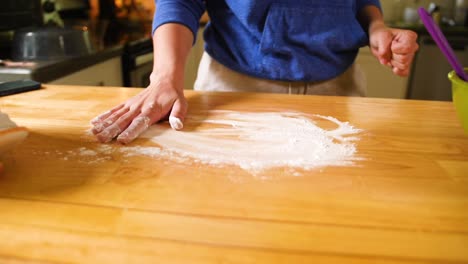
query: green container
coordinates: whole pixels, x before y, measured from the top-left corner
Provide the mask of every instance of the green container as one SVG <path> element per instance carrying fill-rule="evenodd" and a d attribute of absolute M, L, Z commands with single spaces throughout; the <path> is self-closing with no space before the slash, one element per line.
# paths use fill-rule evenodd
<path fill-rule="evenodd" d="M 468 136 L 468 83 L 460 78 L 459 79 L 458 75 L 453 71 L 449 73 L 448 77 L 452 84 L 452 94 L 453 102 L 455 106 L 456 110 L 465 132 Z M 465 68 L 465 70 L 468 74 L 468 68 Z"/>

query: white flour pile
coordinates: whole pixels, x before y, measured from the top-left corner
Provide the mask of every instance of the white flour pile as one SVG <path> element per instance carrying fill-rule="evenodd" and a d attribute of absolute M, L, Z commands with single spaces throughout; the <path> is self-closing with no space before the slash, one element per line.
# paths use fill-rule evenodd
<path fill-rule="evenodd" d="M 307 170 L 314 168 L 326 166 L 343 166 L 352 164 L 357 149 L 353 143 L 357 138 L 351 136 L 361 132 L 346 122 L 341 122 L 335 118 L 315 115 L 310 117 L 314 119 L 324 119 L 335 124 L 335 129 L 327 130 L 317 126 L 315 122 L 303 115 L 296 113 L 262 113 L 223 111 L 209 111 L 205 117 L 199 116 L 192 116 L 186 120 L 185 127 L 197 127 L 196 131 L 176 131 L 160 125 L 153 126 L 140 137 L 149 139 L 158 144 L 161 148 L 148 148 L 128 147 L 127 152 L 131 155 L 138 153 L 154 157 L 161 156 L 167 156 L 192 160 L 200 163 L 219 166 L 226 165 L 236 165 L 241 168 L 254 173 L 273 167 L 287 167 Z"/>
<path fill-rule="evenodd" d="M 82 162 L 89 164 L 105 162 L 111 160 L 118 160 L 124 162 L 131 162 L 125 158 L 144 156 L 157 159 L 161 158 L 189 165 L 195 163 L 206 164 L 212 166 L 221 166 L 232 165 L 237 166 L 255 175 L 267 169 L 281 167 L 288 169 L 294 175 L 301 175 L 297 170 L 309 170 L 315 168 L 327 166 L 344 166 L 351 165 L 355 159 L 356 148 L 353 142 L 358 139 L 355 135 L 361 131 L 346 122 L 341 122 L 335 118 L 316 115 L 307 116 L 299 113 L 282 113 L 266 112 L 262 113 L 223 111 L 207 111 L 204 115 L 192 115 L 185 121 L 184 130 L 178 131 L 171 129 L 167 124 L 159 125 L 154 125 L 140 137 L 149 139 L 159 145 L 153 147 L 132 145 L 124 146 L 117 144 L 107 145 L 101 144 L 92 149 L 84 147 L 54 154 L 62 156 L 63 160 L 77 159 Z M 325 127 L 334 127 L 330 129 L 321 128 L 318 123 Z"/>

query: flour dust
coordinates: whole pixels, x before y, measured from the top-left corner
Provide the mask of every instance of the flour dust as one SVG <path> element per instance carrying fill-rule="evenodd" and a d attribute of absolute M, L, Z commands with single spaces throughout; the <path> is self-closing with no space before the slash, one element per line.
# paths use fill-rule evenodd
<path fill-rule="evenodd" d="M 350 166 L 357 159 L 355 141 L 360 139 L 356 136 L 362 131 L 355 128 L 347 122 L 342 122 L 333 117 L 289 112 L 244 112 L 213 110 L 197 115 L 191 115 L 185 120 L 184 129 L 179 131 L 171 129 L 167 124 L 158 124 L 152 126 L 139 137 L 149 139 L 158 146 L 140 146 L 136 145 L 138 141 L 126 146 L 116 144 L 106 145 L 102 144 L 92 149 L 83 147 L 56 154 L 64 154 L 63 160 L 77 159 L 87 163 L 100 163 L 112 160 L 127 162 L 132 157 L 139 157 L 144 156 L 188 165 L 196 163 L 214 167 L 236 166 L 253 175 L 257 175 L 266 170 L 274 168 L 285 168 L 291 175 L 298 176 L 302 174 L 298 171 L 333 166 Z"/>
<path fill-rule="evenodd" d="M 179 131 L 169 129 L 165 126 L 154 125 L 140 137 L 149 139 L 161 147 L 154 152 L 142 148 L 141 154 L 150 152 L 154 156 L 168 156 L 189 159 L 199 163 L 216 166 L 235 165 L 247 171 L 255 173 L 274 167 L 287 167 L 308 170 L 319 167 L 330 166 L 350 166 L 355 158 L 356 148 L 353 142 L 358 139 L 355 135 L 361 132 L 346 122 L 341 122 L 335 118 L 317 115 L 307 116 L 299 113 L 253 112 L 241 112 L 216 110 L 207 112 L 205 116 L 192 116 L 186 120 L 185 127 L 197 128 Z M 317 125 L 318 121 L 331 123 L 335 125 L 333 129 L 324 129 Z"/>

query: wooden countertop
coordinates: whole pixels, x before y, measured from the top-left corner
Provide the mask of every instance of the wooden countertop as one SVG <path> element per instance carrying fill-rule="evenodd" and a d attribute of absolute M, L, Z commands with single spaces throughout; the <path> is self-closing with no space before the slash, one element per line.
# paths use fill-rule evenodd
<path fill-rule="evenodd" d="M 352 167 L 330 167 L 310 171 L 299 177 L 279 174 L 269 180 L 260 180 L 235 168 L 224 169 L 200 165 L 189 167 L 167 160 L 159 163 L 148 157 L 122 157 L 115 153 L 111 159 L 95 162 L 79 155 L 63 158 L 70 150 L 83 147 L 93 149 L 100 145 L 86 132 L 90 118 L 137 93 L 140 89 L 44 85 L 46 89 L 0 98 L 0 108 L 19 124 L 27 126 L 31 132 L 27 140 L 12 152 L 2 157 L 6 170 L 0 179 L 0 263 L 468 263 L 468 137 L 464 134 L 451 103 L 361 98 L 186 92 L 192 113 L 205 109 L 249 110 L 292 110 L 337 117 L 365 131 L 356 144 L 362 160 Z M 146 141 L 138 140 L 133 145 L 145 145 Z"/>

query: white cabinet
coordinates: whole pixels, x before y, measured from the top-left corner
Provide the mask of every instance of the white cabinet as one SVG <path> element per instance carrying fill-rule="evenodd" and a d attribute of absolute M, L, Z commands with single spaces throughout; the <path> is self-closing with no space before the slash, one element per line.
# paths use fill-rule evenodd
<path fill-rule="evenodd" d="M 48 83 L 52 84 L 75 85 L 94 86 L 123 86 L 122 69 L 121 57 L 118 56 L 96 64 L 50 82 Z"/>
<path fill-rule="evenodd" d="M 408 78 L 396 76 L 391 69 L 380 64 L 376 58 L 372 54 L 368 47 L 361 48 L 356 61 L 357 63 L 363 71 L 367 80 L 367 97 L 392 98 L 399 98 L 401 99 L 406 98 L 408 83 Z"/>

